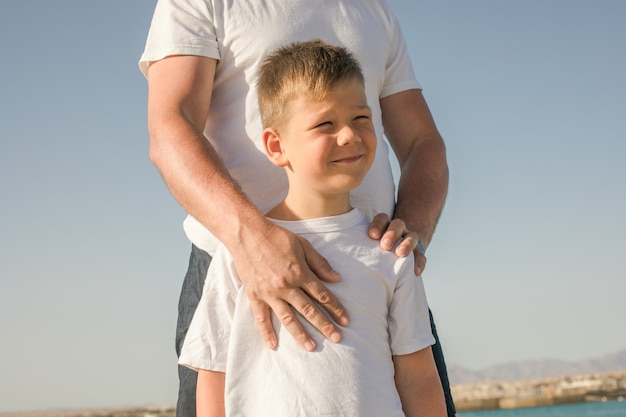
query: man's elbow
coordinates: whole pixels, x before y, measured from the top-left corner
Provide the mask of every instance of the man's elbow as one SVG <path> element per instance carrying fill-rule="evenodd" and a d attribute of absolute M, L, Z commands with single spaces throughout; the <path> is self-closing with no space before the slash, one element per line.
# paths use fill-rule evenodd
<path fill-rule="evenodd" d="M 150 162 L 160 170 L 164 163 L 168 153 L 167 150 L 167 138 L 171 136 L 165 124 L 158 122 L 149 122 L 148 125 L 149 142 L 148 151 L 148 155 Z"/>
<path fill-rule="evenodd" d="M 152 126 L 149 126 L 149 139 L 148 156 L 151 163 L 158 167 L 161 158 L 160 156 L 161 154 L 158 137 L 159 138 L 158 130 Z"/>

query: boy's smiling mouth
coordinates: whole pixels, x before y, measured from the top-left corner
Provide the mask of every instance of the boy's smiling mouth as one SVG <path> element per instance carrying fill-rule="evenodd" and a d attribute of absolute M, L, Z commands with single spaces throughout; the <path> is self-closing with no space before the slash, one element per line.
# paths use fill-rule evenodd
<path fill-rule="evenodd" d="M 331 162 L 336 163 L 351 163 L 356 162 L 360 160 L 364 157 L 364 154 L 359 154 L 355 155 L 347 156 L 332 160 Z"/>

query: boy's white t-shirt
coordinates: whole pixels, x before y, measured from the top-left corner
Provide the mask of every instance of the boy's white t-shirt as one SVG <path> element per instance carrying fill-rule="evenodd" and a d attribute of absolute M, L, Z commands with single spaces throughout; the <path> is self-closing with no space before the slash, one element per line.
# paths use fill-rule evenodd
<path fill-rule="evenodd" d="M 239 0 L 235 1 L 181 0 L 158 0 L 144 52 L 139 63 L 142 73 L 147 74 L 148 63 L 173 55 L 199 55 L 219 60 L 216 71 L 209 115 L 204 133 L 223 161 L 230 174 L 261 212 L 266 212 L 285 197 L 288 186 L 285 171 L 271 164 L 262 151 L 261 135 L 262 127 L 258 109 L 256 90 L 257 68 L 267 54 L 279 47 L 291 42 L 320 38 L 330 43 L 344 46 L 354 54 L 361 64 L 366 82 L 366 95 L 373 112 L 373 119 L 379 142 L 374 163 L 362 185 L 352 193 L 352 204 L 370 219 L 377 213 L 392 214 L 395 200 L 395 190 L 389 160 L 388 146 L 384 143 L 379 99 L 401 91 L 420 87 L 416 80 L 398 23 L 383 0 Z M 189 216 L 183 224 L 188 237 L 198 247 L 212 254 L 217 244 L 215 237 L 195 219 Z M 228 213 L 214 213 L 219 217 Z"/>
<path fill-rule="evenodd" d="M 269 350 L 264 345 L 256 325 L 247 296 L 238 278 L 230 255 L 223 246 L 219 247 L 210 266 L 202 297 L 187 334 L 178 363 L 193 368 L 226 372 L 226 416 L 269 416 L 278 417 L 335 416 L 386 417 L 403 416 L 400 400 L 395 387 L 392 355 L 408 354 L 422 349 L 436 342 L 431 333 L 427 302 L 421 278 L 413 274 L 413 257 L 397 258 L 393 253 L 382 251 L 377 243 L 367 237 L 368 222 L 357 209 L 343 215 L 306 221 L 290 222 L 274 221 L 279 225 L 305 237 L 343 277 L 339 282 L 326 284 L 351 314 L 351 325 L 342 329 L 342 341 L 336 344 L 326 340 L 300 316 L 300 321 L 317 344 L 315 352 L 305 352 L 272 315 L 273 323 L 280 343 L 276 350 Z"/>

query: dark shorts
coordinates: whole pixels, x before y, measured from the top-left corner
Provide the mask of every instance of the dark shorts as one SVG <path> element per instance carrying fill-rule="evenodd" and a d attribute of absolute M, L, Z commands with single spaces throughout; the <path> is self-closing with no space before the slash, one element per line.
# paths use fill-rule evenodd
<path fill-rule="evenodd" d="M 188 269 L 183 284 L 179 301 L 177 326 L 176 331 L 176 352 L 178 357 L 181 350 L 184 339 L 201 296 L 211 257 L 208 253 L 192 245 Z M 196 388 L 197 372 L 179 365 L 178 369 L 179 377 L 179 391 L 176 412 L 177 417 L 196 417 Z M 437 333 L 432 313 L 430 313 L 431 326 L 433 334 L 436 340 L 436 344 L 432 346 L 433 353 L 442 383 L 449 417 L 456 415 L 455 407 L 451 396 L 447 371 L 443 354 Z"/>

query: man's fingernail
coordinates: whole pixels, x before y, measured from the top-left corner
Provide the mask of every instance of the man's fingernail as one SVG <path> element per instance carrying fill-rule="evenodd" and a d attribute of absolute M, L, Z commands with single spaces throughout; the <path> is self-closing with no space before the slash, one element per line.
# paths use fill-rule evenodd
<path fill-rule="evenodd" d="M 335 343 L 338 343 L 341 339 L 341 334 L 337 332 L 333 332 L 330 336 L 330 340 Z"/>
<path fill-rule="evenodd" d="M 345 327 L 349 325 L 349 318 L 345 316 L 342 316 L 339 320 L 339 324 Z"/>
<path fill-rule="evenodd" d="M 314 350 L 315 350 L 315 345 L 312 341 L 308 340 L 310 341 L 306 341 L 304 345 L 305 349 L 306 350 L 310 352 Z"/>

